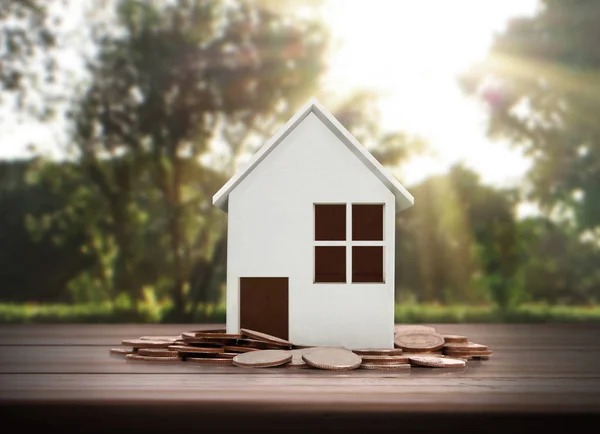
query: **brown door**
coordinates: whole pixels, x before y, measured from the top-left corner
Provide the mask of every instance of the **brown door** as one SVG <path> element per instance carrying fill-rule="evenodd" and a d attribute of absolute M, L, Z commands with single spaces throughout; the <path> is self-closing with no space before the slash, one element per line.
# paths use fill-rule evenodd
<path fill-rule="evenodd" d="M 282 338 L 288 340 L 288 278 L 274 277 L 241 277 L 240 282 L 240 327 L 258 331 Z"/>

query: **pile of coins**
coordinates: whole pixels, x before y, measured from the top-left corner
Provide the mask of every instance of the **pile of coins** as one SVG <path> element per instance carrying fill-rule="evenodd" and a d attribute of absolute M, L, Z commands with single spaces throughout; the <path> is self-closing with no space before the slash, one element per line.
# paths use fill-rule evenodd
<path fill-rule="evenodd" d="M 421 366 L 437 368 L 456 368 L 465 367 L 468 360 L 476 359 L 487 360 L 493 353 L 484 345 L 469 341 L 468 336 L 446 335 L 438 333 L 434 327 L 419 325 L 402 325 L 395 328 L 394 348 L 381 348 L 349 349 L 341 347 L 295 345 L 289 341 L 254 330 L 242 329 L 239 334 L 231 334 L 222 329 L 199 331 L 189 331 L 177 336 L 143 336 L 139 338 L 123 340 L 121 347 L 111 349 L 110 353 L 125 355 L 126 360 L 153 362 L 185 362 L 226 365 L 242 367 L 265 368 L 278 366 L 292 368 L 312 368 L 328 370 L 352 370 L 357 368 L 375 370 L 397 370 L 408 369 L 412 366 Z"/>

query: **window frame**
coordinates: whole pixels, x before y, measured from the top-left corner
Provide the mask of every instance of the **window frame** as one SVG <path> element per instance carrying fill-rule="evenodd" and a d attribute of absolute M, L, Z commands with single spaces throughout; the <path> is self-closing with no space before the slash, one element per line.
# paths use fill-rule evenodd
<path fill-rule="evenodd" d="M 338 201 L 332 202 L 321 202 L 313 202 L 312 223 L 312 278 L 313 284 L 320 285 L 352 284 L 361 285 L 382 285 L 386 283 L 387 279 L 386 272 L 387 252 L 388 242 L 390 242 L 386 229 L 386 218 L 387 204 L 384 202 L 366 202 L 354 201 L 342 202 Z M 346 239 L 343 241 L 316 241 L 316 228 L 315 207 L 318 205 L 346 205 Z M 383 240 L 374 241 L 352 240 L 352 205 L 377 205 L 382 206 L 382 228 Z M 341 246 L 345 247 L 346 255 L 346 278 L 344 282 L 321 282 L 316 280 L 316 246 Z M 374 246 L 382 247 L 382 280 L 375 282 L 353 282 L 352 278 L 353 272 L 353 247 L 357 246 Z"/>

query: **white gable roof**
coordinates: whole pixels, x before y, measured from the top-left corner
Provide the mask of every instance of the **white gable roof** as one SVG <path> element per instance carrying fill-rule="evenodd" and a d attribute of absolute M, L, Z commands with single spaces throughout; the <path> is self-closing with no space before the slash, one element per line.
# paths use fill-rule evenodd
<path fill-rule="evenodd" d="M 273 149 L 286 138 L 289 133 L 307 117 L 310 113 L 314 113 L 319 120 L 333 132 L 395 196 L 396 204 L 396 213 L 414 205 L 414 197 L 368 152 L 365 147 L 361 145 L 340 122 L 313 97 L 308 102 L 257 151 L 245 167 L 233 176 L 213 197 L 213 204 L 223 210 L 227 212 L 229 194 L 268 156 Z"/>

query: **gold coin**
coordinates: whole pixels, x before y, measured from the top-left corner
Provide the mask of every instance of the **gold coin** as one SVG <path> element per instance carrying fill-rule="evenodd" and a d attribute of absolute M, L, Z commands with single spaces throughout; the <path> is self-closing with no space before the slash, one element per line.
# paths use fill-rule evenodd
<path fill-rule="evenodd" d="M 411 332 L 413 333 L 408 333 L 396 335 L 394 341 L 396 346 L 406 351 L 418 352 L 419 351 L 432 351 L 440 349 L 444 346 L 444 339 L 441 334 L 430 332 Z"/>
<path fill-rule="evenodd" d="M 292 358 L 292 354 L 288 351 L 282 350 L 260 350 L 249 352 L 236 355 L 232 360 L 234 365 L 241 367 L 254 367 L 259 368 L 279 366 L 289 362 Z"/>

